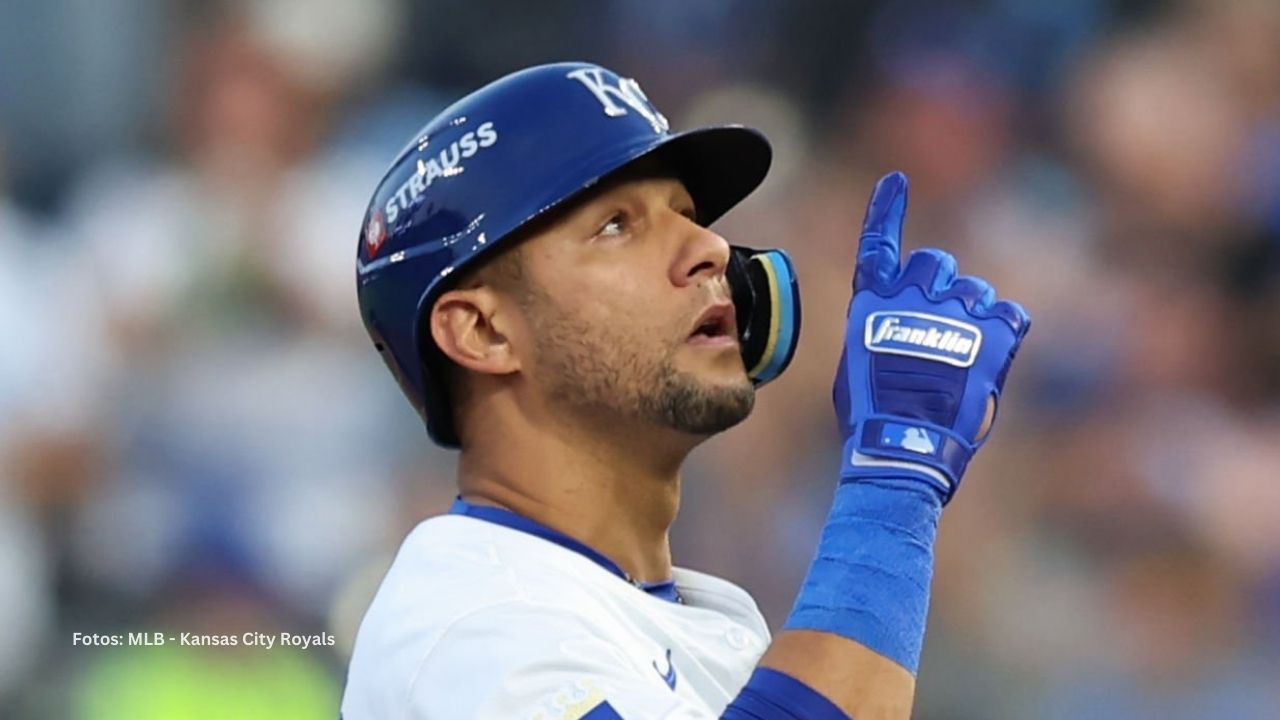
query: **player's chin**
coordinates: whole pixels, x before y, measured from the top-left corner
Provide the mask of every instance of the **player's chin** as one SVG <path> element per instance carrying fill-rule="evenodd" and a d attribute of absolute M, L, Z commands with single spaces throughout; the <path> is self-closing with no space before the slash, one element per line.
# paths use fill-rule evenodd
<path fill-rule="evenodd" d="M 659 395 L 664 421 L 670 427 L 692 435 L 707 437 L 731 428 L 746 419 L 753 409 L 755 398 L 755 388 L 743 372 L 735 377 L 708 378 L 705 373 L 678 373 Z"/>

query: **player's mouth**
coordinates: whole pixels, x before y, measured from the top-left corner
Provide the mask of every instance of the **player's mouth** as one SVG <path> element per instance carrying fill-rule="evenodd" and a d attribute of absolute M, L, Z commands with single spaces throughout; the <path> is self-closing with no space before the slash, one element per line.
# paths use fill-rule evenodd
<path fill-rule="evenodd" d="M 694 323 L 694 328 L 686 342 L 694 345 L 737 346 L 737 334 L 736 321 L 733 304 L 728 302 L 720 302 L 712 305 L 705 310 Z"/>

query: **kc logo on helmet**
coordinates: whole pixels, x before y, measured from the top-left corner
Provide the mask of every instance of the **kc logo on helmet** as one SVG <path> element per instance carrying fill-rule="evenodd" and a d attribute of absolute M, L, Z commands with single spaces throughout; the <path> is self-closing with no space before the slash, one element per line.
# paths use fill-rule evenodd
<path fill-rule="evenodd" d="M 918 357 L 961 367 L 971 367 L 975 361 L 981 344 L 981 331 L 975 326 L 931 314 L 901 311 L 872 312 L 867 318 L 865 329 L 865 346 L 872 352 Z"/>
<path fill-rule="evenodd" d="M 613 117 L 625 116 L 630 108 L 648 120 L 655 133 L 665 133 L 670 126 L 668 121 L 652 104 L 634 79 L 620 78 L 617 86 L 611 85 L 606 76 L 606 71 L 600 68 L 583 68 L 567 73 L 567 77 L 577 80 L 593 93 L 602 106 L 606 115 Z"/>

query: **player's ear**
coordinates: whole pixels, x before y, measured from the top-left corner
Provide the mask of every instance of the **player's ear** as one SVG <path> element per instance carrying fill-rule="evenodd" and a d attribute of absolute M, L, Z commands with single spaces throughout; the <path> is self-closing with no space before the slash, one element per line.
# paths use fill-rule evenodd
<path fill-rule="evenodd" d="M 518 357 L 514 351 L 504 327 L 506 321 L 496 292 L 491 288 L 481 285 L 476 287 L 451 290 L 441 295 L 433 305 L 430 318 L 430 331 L 437 346 L 454 363 L 463 368 L 482 374 L 500 375 L 513 373 L 520 369 Z"/>

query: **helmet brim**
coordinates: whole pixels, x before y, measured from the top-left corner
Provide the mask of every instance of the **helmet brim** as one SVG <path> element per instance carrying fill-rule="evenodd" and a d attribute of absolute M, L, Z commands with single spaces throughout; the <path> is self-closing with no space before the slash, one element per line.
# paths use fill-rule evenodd
<path fill-rule="evenodd" d="M 635 159 L 655 155 L 665 160 L 684 183 L 695 203 L 699 222 L 705 226 L 713 223 L 753 192 L 764 180 L 772 161 L 771 146 L 763 134 L 753 129 L 734 125 L 693 130 L 675 135 Z"/>

